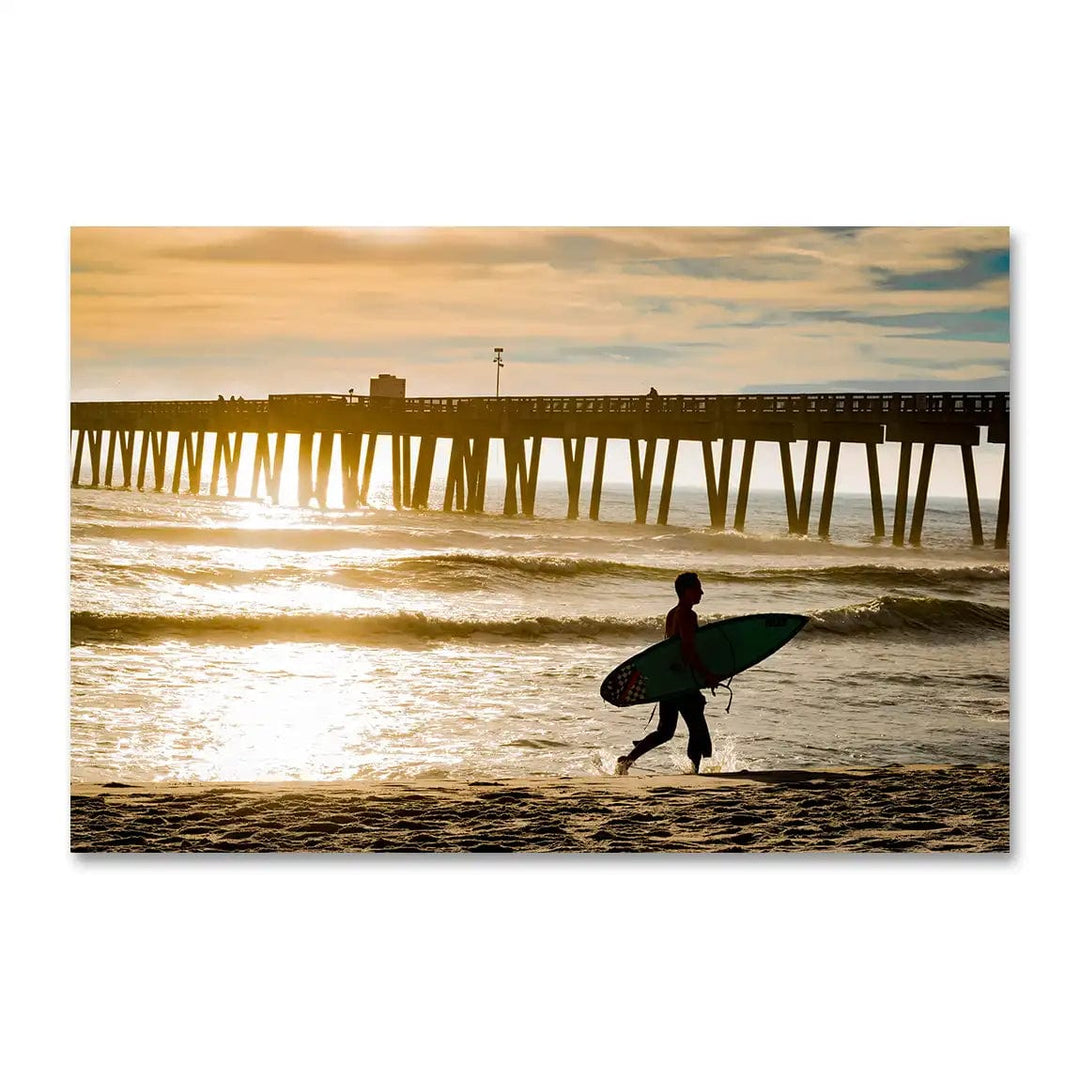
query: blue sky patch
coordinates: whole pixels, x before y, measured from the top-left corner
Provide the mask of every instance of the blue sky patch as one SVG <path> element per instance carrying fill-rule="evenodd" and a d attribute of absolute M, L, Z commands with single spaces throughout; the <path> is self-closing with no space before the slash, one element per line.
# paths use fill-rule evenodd
<path fill-rule="evenodd" d="M 915 312 L 890 315 L 864 315 L 848 310 L 801 311 L 794 313 L 795 317 L 820 322 L 842 322 L 912 331 L 889 336 L 934 340 L 977 341 L 997 343 L 1009 343 L 1010 313 L 1008 306 L 970 311 L 943 311 Z"/>
<path fill-rule="evenodd" d="M 875 286 L 880 289 L 904 291 L 935 291 L 968 289 L 1001 277 L 1008 277 L 1010 264 L 1010 253 L 1008 248 L 973 251 L 959 251 L 955 253 L 959 264 L 953 268 L 902 273 L 893 273 L 881 267 L 871 267 L 870 272 Z"/>
<path fill-rule="evenodd" d="M 754 257 L 689 257 L 637 260 L 627 263 L 624 268 L 628 273 L 668 275 L 707 280 L 721 279 L 751 281 L 803 280 L 821 264 L 815 256 L 797 254 Z"/>

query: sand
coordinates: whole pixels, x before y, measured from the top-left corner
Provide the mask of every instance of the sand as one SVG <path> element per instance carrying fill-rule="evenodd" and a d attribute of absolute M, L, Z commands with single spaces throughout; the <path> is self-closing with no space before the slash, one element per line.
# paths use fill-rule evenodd
<path fill-rule="evenodd" d="M 561 778 L 478 782 L 446 781 L 310 783 L 76 784 L 71 788 L 71 851 L 83 852 L 1008 852 L 1010 818 L 1008 765 L 899 766 L 890 768 L 705 774 L 701 776 Z"/>

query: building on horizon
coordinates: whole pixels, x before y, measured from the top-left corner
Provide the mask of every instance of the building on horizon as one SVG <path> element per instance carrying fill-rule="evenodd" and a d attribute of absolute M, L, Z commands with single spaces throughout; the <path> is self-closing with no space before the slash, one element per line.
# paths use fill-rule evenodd
<path fill-rule="evenodd" d="M 383 373 L 370 380 L 370 397 L 405 398 L 406 380 L 390 374 Z"/>

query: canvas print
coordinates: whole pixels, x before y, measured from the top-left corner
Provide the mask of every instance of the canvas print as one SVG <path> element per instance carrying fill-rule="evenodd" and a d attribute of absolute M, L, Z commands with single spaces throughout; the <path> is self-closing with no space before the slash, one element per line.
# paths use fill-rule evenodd
<path fill-rule="evenodd" d="M 739 228 L 128 228 L 71 229 L 70 588 L 70 849 L 75 852 L 595 853 L 1006 853 L 1010 844 L 1009 229 L 832 226 Z"/>

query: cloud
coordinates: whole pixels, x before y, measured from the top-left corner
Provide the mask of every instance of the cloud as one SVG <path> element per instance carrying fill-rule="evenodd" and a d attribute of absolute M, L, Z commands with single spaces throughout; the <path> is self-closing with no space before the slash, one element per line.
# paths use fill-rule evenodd
<path fill-rule="evenodd" d="M 891 366 L 909 367 L 929 371 L 944 371 L 953 372 L 959 367 L 976 365 L 981 368 L 989 368 L 1007 372 L 1009 364 L 1007 358 L 997 358 L 989 357 L 960 359 L 947 357 L 924 356 L 920 357 L 906 356 L 884 356 L 878 358 L 878 362 Z"/>
<path fill-rule="evenodd" d="M 871 267 L 871 276 L 877 288 L 885 290 L 908 291 L 934 291 L 968 289 L 1009 275 L 1010 253 L 1008 248 L 993 248 L 980 250 L 963 250 L 955 252 L 953 256 L 958 265 L 943 269 L 929 269 L 903 273 L 894 273 L 879 267 Z"/>
<path fill-rule="evenodd" d="M 826 227 L 817 227 L 817 231 L 831 237 L 844 240 L 857 240 L 861 234 L 867 230 L 862 227 L 851 227 L 830 226 Z"/>
<path fill-rule="evenodd" d="M 710 280 L 725 279 L 740 281 L 791 281 L 804 279 L 819 267 L 821 261 L 814 256 L 799 254 L 782 254 L 757 257 L 689 257 L 641 260 L 627 264 L 624 268 L 628 273 L 666 275 Z"/>
<path fill-rule="evenodd" d="M 336 387 L 344 374 L 356 384 L 369 367 L 405 376 L 416 394 L 488 393 L 492 346 L 506 347 L 507 377 L 518 393 L 562 393 L 587 384 L 594 393 L 662 381 L 666 392 L 735 392 L 745 383 L 790 379 L 871 381 L 905 373 L 889 358 L 900 353 L 912 376 L 987 376 L 1008 366 L 1008 275 L 998 273 L 1008 252 L 1007 229 L 749 228 L 524 228 L 344 229 L 294 228 L 72 229 L 71 330 L 72 394 L 104 385 L 110 364 L 119 388 L 138 383 L 143 396 L 156 377 L 176 397 L 188 377 L 194 396 L 219 390 L 207 358 L 218 358 L 222 379 L 243 372 L 245 396 Z"/>
<path fill-rule="evenodd" d="M 244 230 L 202 230 L 211 234 L 210 242 L 190 242 L 161 248 L 159 254 L 172 259 L 229 263 L 268 264 L 279 266 L 323 265 L 332 266 L 392 266 L 396 267 L 451 266 L 477 268 L 531 263 L 565 269 L 589 270 L 608 263 L 656 254 L 660 249 L 637 229 L 617 230 L 457 228 L 404 229 L 386 228 L 324 229 L 303 227 L 275 227 Z"/>
<path fill-rule="evenodd" d="M 1007 343 L 1009 339 L 1010 313 L 1006 306 L 972 311 L 923 311 L 898 314 L 862 314 L 848 310 L 797 311 L 792 313 L 795 318 L 823 322 L 840 322 L 912 331 L 891 336 L 931 340 L 978 341 Z"/>
<path fill-rule="evenodd" d="M 741 392 L 749 394 L 767 394 L 870 393 L 879 394 L 902 393 L 996 393 L 1009 391 L 1009 378 L 1006 374 L 979 378 L 950 380 L 938 378 L 916 377 L 893 379 L 868 379 L 855 377 L 848 379 L 837 379 L 818 382 L 783 382 L 748 385 L 742 388 Z"/>

